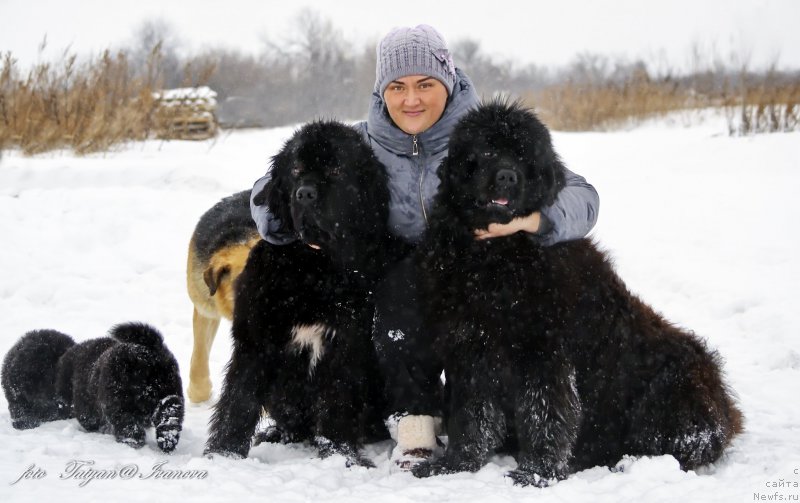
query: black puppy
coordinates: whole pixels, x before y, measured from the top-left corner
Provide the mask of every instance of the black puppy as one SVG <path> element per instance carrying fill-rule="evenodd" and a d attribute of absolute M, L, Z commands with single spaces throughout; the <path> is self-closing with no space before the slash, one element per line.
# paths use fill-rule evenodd
<path fill-rule="evenodd" d="M 38 427 L 43 422 L 71 418 L 71 397 L 63 398 L 56 394 L 56 378 L 58 371 L 58 362 L 65 352 L 75 345 L 73 338 L 54 330 L 36 330 L 27 333 L 9 350 L 3 361 L 1 381 L 8 404 L 13 427 L 20 430 Z"/>
<path fill-rule="evenodd" d="M 493 222 L 504 223 L 551 205 L 565 183 L 565 168 L 554 151 L 547 128 L 532 113 L 516 104 L 492 101 L 467 114 L 456 127 L 450 139 L 449 156 L 440 169 L 442 182 L 428 236 L 420 251 L 421 282 L 428 319 L 437 334 L 437 345 L 444 358 L 448 392 L 448 450 L 440 461 L 418 466 L 413 473 L 418 476 L 477 470 L 485 464 L 492 449 L 504 447 L 517 454 L 518 468 L 509 474 L 517 484 L 546 486 L 548 480 L 565 478 L 571 472 L 593 466 L 616 464 L 623 455 L 674 455 L 685 470 L 716 461 L 742 426 L 742 416 L 723 380 L 720 357 L 693 334 L 673 326 L 627 290 L 603 252 L 587 239 L 543 247 L 527 234 L 477 241 L 473 232 Z"/>
<path fill-rule="evenodd" d="M 34 428 L 43 422 L 75 417 L 87 431 L 100 431 L 113 434 L 118 441 L 136 447 L 144 446 L 146 427 L 155 426 L 157 443 L 162 451 L 171 452 L 177 445 L 182 427 L 184 408 L 178 365 L 170 351 L 164 346 L 161 334 L 150 326 L 138 323 L 128 323 L 114 326 L 107 337 L 93 339 L 77 344 L 67 335 L 51 330 L 37 330 L 24 335 L 6 355 L 2 370 L 2 383 L 15 429 Z"/>
<path fill-rule="evenodd" d="M 356 130 L 334 121 L 309 123 L 296 132 L 272 160 L 272 179 L 255 199 L 257 204 L 267 203 L 272 213 L 280 218 L 286 232 L 295 234 L 299 239 L 290 245 L 278 246 L 263 241 L 256 244 L 236 285 L 236 298 L 232 329 L 233 353 L 225 374 L 224 386 L 211 421 L 206 452 L 245 457 L 249 453 L 250 443 L 263 406 L 276 423 L 265 437 L 270 441 L 296 442 L 310 440 L 318 447 L 320 455 L 343 454 L 349 464 L 372 466 L 371 462 L 359 454 L 358 447 L 363 440 L 384 437 L 382 383 L 371 338 L 373 311 L 372 286 L 381 272 L 388 243 L 387 224 L 389 199 L 385 171 Z"/>

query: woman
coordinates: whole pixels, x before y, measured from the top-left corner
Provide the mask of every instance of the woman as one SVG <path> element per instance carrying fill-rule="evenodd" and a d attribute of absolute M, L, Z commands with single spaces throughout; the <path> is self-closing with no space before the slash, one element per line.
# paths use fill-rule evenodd
<path fill-rule="evenodd" d="M 398 28 L 386 35 L 377 46 L 376 80 L 368 120 L 357 125 L 381 162 L 386 166 L 390 182 L 390 231 L 410 244 L 416 245 L 422 237 L 432 201 L 440 183 L 437 174 L 438 166 L 447 153 L 448 138 L 457 121 L 480 101 L 470 79 L 455 66 L 443 38 L 433 27 L 422 25 L 412 28 Z M 423 331 L 410 262 L 407 258 L 396 264 L 376 291 L 377 304 L 374 339 L 386 380 L 391 412 L 390 422 L 397 445 L 391 456 L 401 469 L 410 469 L 415 463 L 431 457 L 436 450 L 435 417 L 441 416 L 440 376 L 441 364 L 430 346 L 430 337 Z M 488 229 L 475 229 L 476 239 L 491 239 L 526 231 L 534 239 L 545 245 L 584 237 L 595 224 L 599 202 L 597 192 L 584 178 L 568 172 L 567 184 L 552 207 L 506 224 L 491 224 Z M 279 223 L 264 206 L 256 206 L 251 202 L 251 210 L 261 236 L 271 243 L 285 244 L 295 237 L 278 234 Z M 254 183 L 253 195 L 259 193 L 269 179 L 269 173 Z"/>

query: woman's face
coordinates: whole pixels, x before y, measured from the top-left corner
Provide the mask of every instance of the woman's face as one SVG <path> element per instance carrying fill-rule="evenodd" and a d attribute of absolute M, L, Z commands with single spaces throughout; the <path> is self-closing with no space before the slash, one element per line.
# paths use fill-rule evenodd
<path fill-rule="evenodd" d="M 394 80 L 389 84 L 384 92 L 384 101 L 391 119 L 400 129 L 409 134 L 418 134 L 426 130 L 439 120 L 444 111 L 448 96 L 446 87 L 435 78 L 422 75 L 411 75 Z"/>

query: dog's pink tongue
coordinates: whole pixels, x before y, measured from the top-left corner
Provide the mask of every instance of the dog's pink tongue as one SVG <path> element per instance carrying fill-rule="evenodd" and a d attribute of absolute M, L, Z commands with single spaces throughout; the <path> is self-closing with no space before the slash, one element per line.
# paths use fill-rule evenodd
<path fill-rule="evenodd" d="M 507 204 L 508 206 L 508 199 L 504 198 L 500 198 L 502 199 L 497 199 L 492 201 L 493 203 L 506 206 Z"/>

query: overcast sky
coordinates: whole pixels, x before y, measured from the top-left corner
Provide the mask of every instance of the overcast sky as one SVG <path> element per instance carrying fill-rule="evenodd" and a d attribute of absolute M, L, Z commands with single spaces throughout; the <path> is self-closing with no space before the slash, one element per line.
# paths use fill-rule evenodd
<path fill-rule="evenodd" d="M 147 19 L 164 19 L 170 23 L 190 52 L 217 45 L 258 52 L 265 36 L 277 41 L 286 36 L 293 17 L 304 5 L 316 10 L 340 28 L 346 40 L 356 43 L 375 41 L 393 27 L 423 23 L 434 25 L 450 41 L 468 37 L 478 40 L 486 54 L 523 63 L 563 65 L 581 51 L 666 62 L 671 68 L 687 67 L 693 45 L 728 59 L 731 53 L 748 59 L 752 66 L 762 66 L 777 60 L 780 67 L 800 69 L 800 0 L 505 0 L 463 1 L 433 0 L 417 1 L 357 0 L 233 0 L 219 1 L 191 0 L 0 0 L 0 52 L 10 51 L 24 64 L 36 61 L 38 48 L 46 34 L 49 49 L 44 59 L 51 59 L 68 47 L 79 53 L 95 53 L 105 48 L 119 47 L 132 39 L 133 31 Z"/>

